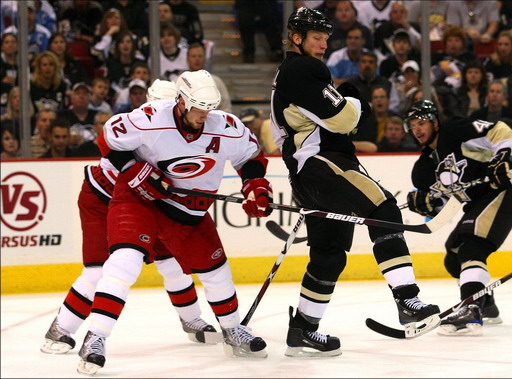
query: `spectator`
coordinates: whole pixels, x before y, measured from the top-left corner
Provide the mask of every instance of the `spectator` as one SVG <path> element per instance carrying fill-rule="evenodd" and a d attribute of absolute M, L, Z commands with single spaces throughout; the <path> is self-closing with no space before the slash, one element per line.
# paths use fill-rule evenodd
<path fill-rule="evenodd" d="M 447 23 L 451 25 L 456 25 L 462 27 L 473 44 L 482 43 L 489 43 L 498 30 L 500 18 L 497 5 L 495 1 L 485 1 L 466 0 L 462 1 L 452 1 L 448 9 L 447 19 Z"/>
<path fill-rule="evenodd" d="M 481 108 L 470 114 L 470 119 L 474 120 L 479 119 L 495 123 L 499 121 L 503 121 L 509 125 L 512 125 L 512 107 L 509 105 L 505 106 L 506 98 L 506 85 L 500 80 L 495 80 L 488 86 L 487 97 L 487 106 Z"/>
<path fill-rule="evenodd" d="M 382 61 L 380 65 L 380 74 L 390 80 L 396 80 L 397 76 L 399 76 L 402 71 L 402 66 L 405 62 L 410 60 L 419 62 L 420 58 L 415 49 L 412 49 L 412 46 L 409 33 L 404 29 L 396 29 L 393 35 L 391 49 L 392 55 Z"/>
<path fill-rule="evenodd" d="M 49 109 L 43 109 L 37 113 L 36 117 L 35 126 L 35 132 L 31 139 L 31 154 L 32 158 L 38 158 L 42 156 L 50 147 L 51 138 L 50 137 L 50 127 L 52 123 L 56 118 L 56 111 Z"/>
<path fill-rule="evenodd" d="M 180 33 L 186 40 L 190 44 L 196 42 L 203 43 L 203 30 L 198 11 L 196 7 L 188 1 L 178 0 L 168 0 L 171 6 L 173 17 L 173 24 L 179 29 Z"/>
<path fill-rule="evenodd" d="M 409 40 L 411 47 L 415 49 L 420 47 L 421 36 L 419 32 L 420 28 L 418 24 L 413 22 L 409 22 L 407 9 L 402 1 L 396 1 L 391 6 L 389 19 L 381 23 L 381 25 L 374 31 L 375 41 L 375 47 L 384 57 L 394 53 L 393 46 L 393 42 L 395 34 L 398 30 L 402 31 L 408 34 Z"/>
<path fill-rule="evenodd" d="M 133 37 L 131 32 L 127 31 L 123 32 L 119 32 L 116 38 L 116 42 L 113 55 L 106 61 L 106 76 L 110 81 L 112 89 L 116 92 L 119 93 L 122 89 L 127 87 L 131 79 L 130 74 L 131 67 L 137 62 L 144 62 L 145 60 L 144 56 L 136 48 L 136 42 Z"/>
<path fill-rule="evenodd" d="M 187 54 L 188 71 L 197 71 L 205 68 L 206 60 L 205 53 L 206 55 L 205 49 L 203 45 L 199 43 L 193 43 L 188 47 Z M 217 109 L 230 113 L 232 112 L 232 108 L 230 96 L 226 86 L 222 79 L 218 75 L 211 74 L 221 95 L 221 100 L 220 104 Z"/>
<path fill-rule="evenodd" d="M 176 81 L 179 75 L 184 71 L 188 70 L 187 55 L 187 48 L 179 45 L 180 37 L 180 32 L 177 28 L 170 24 L 161 25 L 160 34 L 160 76 L 165 79 L 171 81 Z"/>
<path fill-rule="evenodd" d="M 7 84 L 9 89 L 16 85 L 18 80 L 18 65 L 17 61 L 18 51 L 18 47 L 17 38 L 15 34 L 11 33 L 3 33 L 1 39 L 1 50 L 0 69 L 0 73 L 2 84 Z M 2 93 L 4 93 L 3 88 L 2 86 Z"/>
<path fill-rule="evenodd" d="M 159 5 L 159 17 L 160 25 L 167 24 L 171 24 L 173 25 L 174 16 L 172 12 L 172 9 L 170 4 L 166 2 L 160 2 Z"/>
<path fill-rule="evenodd" d="M 94 111 L 110 113 L 113 113 L 110 104 L 106 101 L 108 94 L 110 86 L 109 80 L 106 78 L 98 77 L 93 80 L 91 87 L 91 95 L 89 104 L 88 108 Z"/>
<path fill-rule="evenodd" d="M 497 42 L 495 52 L 485 60 L 484 64 L 487 72 L 492 74 L 493 79 L 500 79 L 512 75 L 512 30 L 505 30 L 500 33 L 497 38 Z"/>
<path fill-rule="evenodd" d="M 1 151 L 0 160 L 15 159 L 20 158 L 20 141 L 19 137 L 15 132 L 11 125 L 5 125 L 2 121 L 1 128 Z"/>
<path fill-rule="evenodd" d="M 30 97 L 35 111 L 39 111 L 46 108 L 50 108 L 56 111 L 67 108 L 67 87 L 65 81 L 63 80 L 58 59 L 51 51 L 44 51 L 35 58 L 34 65 L 34 71 L 30 86 Z"/>
<path fill-rule="evenodd" d="M 312 6 L 308 6 L 308 4 L 302 5 L 308 8 L 313 8 L 323 13 L 328 19 L 332 21 L 335 17 L 336 7 L 338 0 L 324 0 L 319 2 L 321 3 L 316 6 L 317 7 Z M 307 1 L 303 2 L 307 4 Z"/>
<path fill-rule="evenodd" d="M 378 152 L 410 152 L 419 151 L 418 145 L 413 141 L 411 136 L 407 133 L 405 131 L 402 118 L 395 116 L 391 116 L 386 123 L 383 138 L 377 145 Z"/>
<path fill-rule="evenodd" d="M 407 110 L 407 99 L 410 94 L 416 89 L 421 87 L 420 68 L 417 62 L 412 60 L 408 60 L 401 66 L 400 74 L 392 79 L 395 85 L 397 92 L 399 100 L 400 105 L 397 113 L 402 114 Z"/>
<path fill-rule="evenodd" d="M 279 13 L 277 4 L 277 0 L 235 0 L 235 10 L 236 14 L 243 47 L 244 63 L 255 63 L 255 47 L 256 19 L 258 16 L 261 28 L 265 35 L 270 51 L 270 58 L 271 62 L 281 62 L 284 56 L 282 48 L 281 25 Z"/>
<path fill-rule="evenodd" d="M 129 102 L 119 109 L 118 113 L 128 113 L 139 107 L 147 101 L 146 94 L 147 96 L 147 90 L 148 86 L 147 86 L 146 82 L 140 79 L 133 79 L 130 83 L 128 88 L 129 92 Z"/>
<path fill-rule="evenodd" d="M 103 15 L 103 9 L 99 2 L 91 0 L 72 0 L 69 5 L 65 8 L 59 21 L 59 29 L 66 37 L 67 41 L 83 41 L 89 45 L 93 44 L 95 32 L 98 25 L 101 23 Z"/>
<path fill-rule="evenodd" d="M 390 99 L 388 90 L 386 86 L 382 85 L 377 85 L 372 87 L 371 94 L 371 101 L 372 113 L 376 121 L 377 132 L 376 139 L 377 144 L 383 139 L 384 135 L 385 126 L 387 122 L 390 117 L 396 115 L 395 113 L 390 111 L 389 106 Z"/>
<path fill-rule="evenodd" d="M 8 94 L 7 102 L 6 113 L 2 115 L 0 119 L 3 124 L 9 124 L 12 128 L 17 137 L 21 137 L 20 130 L 20 90 L 18 86 L 11 88 Z M 33 115 L 33 108 L 30 103 L 30 108 L 29 113 L 30 117 L 34 116 Z"/>
<path fill-rule="evenodd" d="M 391 8 L 395 0 L 372 0 L 370 1 L 356 1 L 354 4 L 358 12 L 358 17 L 360 22 L 364 25 L 369 28 L 371 32 L 375 35 L 375 32 L 381 24 L 389 19 Z"/>
<path fill-rule="evenodd" d="M 246 127 L 250 129 L 252 133 L 256 136 L 265 155 L 279 153 L 279 149 L 274 142 L 272 134 L 270 127 L 270 123 L 265 123 L 263 119 L 261 111 L 259 111 L 253 108 L 246 108 L 241 111 L 239 117 Z"/>
<path fill-rule="evenodd" d="M 512 26 L 512 2 L 508 1 L 498 0 L 496 2 L 499 9 L 500 21 L 500 31 L 509 30 L 511 30 Z"/>
<path fill-rule="evenodd" d="M 97 112 L 88 108 L 90 100 L 90 88 L 86 83 L 80 82 L 73 86 L 71 98 L 71 106 L 67 109 L 63 110 L 58 113 L 58 118 L 64 118 L 69 122 L 70 128 L 70 135 L 69 144 L 72 149 L 76 149 L 80 145 L 85 142 L 90 141 L 96 138 L 94 131 L 94 117 Z"/>
<path fill-rule="evenodd" d="M 130 83 L 135 79 L 139 79 L 146 83 L 146 87 L 149 87 L 150 77 L 150 70 L 148 65 L 144 62 L 135 62 L 131 69 L 131 78 Z M 120 108 L 126 108 L 126 106 L 130 104 L 129 93 L 129 88 L 127 87 L 121 90 L 117 95 L 115 99 L 114 109 L 114 113 L 119 113 Z"/>
<path fill-rule="evenodd" d="M 54 9 L 52 5 L 49 1 L 45 0 L 35 0 L 34 3 L 36 11 L 36 23 L 41 25 L 45 27 L 52 33 L 57 32 L 57 16 Z"/>
<path fill-rule="evenodd" d="M 67 42 L 63 33 L 57 32 L 58 33 L 53 33 L 49 41 L 49 46 L 48 50 L 55 54 L 59 62 L 61 70 L 61 75 L 67 83 L 67 87 L 71 88 L 75 83 L 89 80 L 88 76 L 82 64 L 73 58 L 67 51 Z"/>
<path fill-rule="evenodd" d="M 98 144 L 98 139 L 103 129 L 104 124 L 114 115 L 108 112 L 98 112 L 94 117 L 94 131 L 96 136 L 93 140 L 87 141 L 81 144 L 76 151 L 76 155 L 82 157 L 101 157 L 101 153 Z"/>
<path fill-rule="evenodd" d="M 441 41 L 443 38 L 449 4 L 449 1 L 441 0 L 429 0 L 429 37 L 430 41 Z M 409 1 L 407 4 L 409 19 L 412 22 L 421 23 L 421 3 L 426 0 L 416 0 L 414 1 Z"/>
<path fill-rule="evenodd" d="M 371 52 L 363 52 L 359 62 L 359 75 L 353 75 L 347 78 L 348 83 L 349 82 L 359 89 L 361 95 L 361 99 L 365 99 L 369 104 L 371 100 L 371 88 L 377 85 L 382 85 L 386 87 L 386 91 L 390 94 L 389 97 L 390 101 L 389 106 L 392 111 L 397 113 L 399 106 L 399 99 L 395 87 L 389 80 L 382 76 L 377 74 L 377 57 L 375 53 Z"/>
<path fill-rule="evenodd" d="M 51 33 L 47 28 L 42 25 L 36 23 L 36 9 L 34 1 L 26 1 L 27 5 L 28 37 L 28 41 L 29 45 L 28 50 L 28 57 L 29 61 L 32 61 L 36 55 L 47 50 L 49 40 Z M 10 33 L 17 34 L 17 27 L 13 24 L 5 29 L 4 33 Z"/>
<path fill-rule="evenodd" d="M 124 33 L 131 32 L 128 28 L 125 20 L 119 10 L 113 8 L 106 11 L 103 15 L 99 28 L 98 33 L 95 34 L 94 43 L 91 49 L 91 54 L 97 59 L 98 63 L 105 63 L 111 55 L 113 55 L 117 35 L 122 32 Z"/>
<path fill-rule="evenodd" d="M 324 55 L 324 59 L 327 61 L 332 53 L 343 48 L 348 44 L 346 42 L 348 31 L 357 26 L 362 30 L 364 41 L 364 47 L 369 50 L 373 50 L 373 36 L 371 32 L 368 28 L 357 21 L 357 11 L 351 0 L 344 0 L 335 3 L 335 10 L 333 22 L 333 32 L 327 42 L 328 46 Z"/>
<path fill-rule="evenodd" d="M 359 26 L 355 26 L 347 31 L 346 46 L 343 48 L 332 53 L 326 63 L 327 66 L 330 72 L 336 87 L 352 75 L 357 75 L 360 73 L 359 68 L 359 61 L 364 51 L 369 51 L 363 47 L 365 43 L 362 28 Z"/>
<path fill-rule="evenodd" d="M 47 152 L 39 158 L 60 158 L 75 157 L 76 155 L 74 151 L 69 147 L 70 133 L 70 129 L 69 122 L 64 118 L 59 117 L 52 121 L 50 128 L 50 147 Z"/>
<path fill-rule="evenodd" d="M 149 26 L 149 16 L 147 8 L 147 1 L 133 0 L 110 0 L 106 2 L 105 9 L 115 9 L 119 10 L 126 22 L 128 29 L 134 33 L 139 39 L 148 36 Z"/>

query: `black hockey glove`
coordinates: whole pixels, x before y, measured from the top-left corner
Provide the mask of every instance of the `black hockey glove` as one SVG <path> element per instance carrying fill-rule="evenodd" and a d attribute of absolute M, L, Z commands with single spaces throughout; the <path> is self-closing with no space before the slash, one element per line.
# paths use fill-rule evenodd
<path fill-rule="evenodd" d="M 438 212 L 434 209 L 439 206 L 443 206 L 443 202 L 441 198 L 433 198 L 429 192 L 419 190 L 409 192 L 407 196 L 407 203 L 410 210 L 421 215 L 433 218 Z"/>
<path fill-rule="evenodd" d="M 492 158 L 488 165 L 487 170 L 487 175 L 490 181 L 490 186 L 494 189 L 504 189 L 510 187 L 512 184 L 511 157 L 511 152 L 510 148 L 505 148 L 498 151 L 496 155 Z"/>

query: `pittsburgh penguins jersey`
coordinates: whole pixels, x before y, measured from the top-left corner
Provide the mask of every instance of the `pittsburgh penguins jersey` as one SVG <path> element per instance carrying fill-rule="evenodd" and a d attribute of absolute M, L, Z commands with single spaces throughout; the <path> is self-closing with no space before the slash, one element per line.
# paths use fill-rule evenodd
<path fill-rule="evenodd" d="M 425 150 L 436 168 L 436 182 L 429 187 L 433 192 L 446 190 L 450 187 L 464 184 L 476 179 L 485 177 L 489 161 L 501 149 L 512 149 L 512 129 L 503 122 L 493 123 L 481 120 L 471 121 L 467 119 L 457 118 L 440 127 L 437 149 L 433 150 Z M 491 187 L 487 185 L 479 185 L 457 192 L 461 200 L 468 202 L 478 198 Z M 416 164 L 415 169 L 420 170 L 420 166 Z M 413 178 L 419 175 L 413 171 Z"/>
<path fill-rule="evenodd" d="M 330 72 L 323 62 L 315 58 L 289 51 L 278 69 L 274 79 L 271 100 L 271 117 L 272 133 L 276 143 L 281 149 L 282 155 L 291 175 L 298 173 L 308 158 L 324 151 L 333 151 L 345 153 L 351 155 L 355 154 L 355 149 L 348 135 L 356 126 L 361 114 L 361 104 L 359 100 L 352 97 L 343 97 L 333 86 Z"/>
<path fill-rule="evenodd" d="M 201 129 L 196 131 L 191 131 L 184 127 L 175 101 L 161 100 L 148 103 L 129 113 L 124 113 L 113 116 L 104 126 L 104 140 L 111 150 L 132 152 L 137 160 L 144 161 L 163 171 L 176 187 L 216 193 L 222 180 L 225 163 L 229 160 L 236 170 L 241 169 L 244 164 L 253 158 L 261 156 L 257 139 L 243 123 L 233 115 L 220 111 L 211 111 Z M 178 222 L 193 223 L 205 214 L 211 202 L 196 201 L 186 196 L 176 195 L 171 198 L 163 200 L 162 211 Z"/>

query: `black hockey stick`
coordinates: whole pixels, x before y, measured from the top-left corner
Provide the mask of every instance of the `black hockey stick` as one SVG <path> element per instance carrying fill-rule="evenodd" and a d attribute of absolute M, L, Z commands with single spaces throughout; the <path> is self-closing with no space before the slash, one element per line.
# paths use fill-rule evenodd
<path fill-rule="evenodd" d="M 247 326 L 261 300 L 267 289 L 273 279 L 285 256 L 288 250 L 292 244 L 296 234 L 300 228 L 303 222 L 305 217 L 304 215 L 300 215 L 290 235 L 271 270 L 264 283 L 247 314 L 240 324 Z"/>
<path fill-rule="evenodd" d="M 360 217 L 318 210 L 314 210 L 275 203 L 270 203 L 268 207 L 275 209 L 303 214 L 306 215 L 335 220 L 362 225 L 363 224 L 371 226 L 382 227 L 403 231 L 408 231 L 427 234 L 435 232 L 447 223 L 460 209 L 462 205 L 460 201 L 452 196 L 439 213 L 439 214 L 426 223 L 415 225 L 410 225 L 381 220 Z M 175 193 L 207 198 L 243 204 L 247 199 L 232 196 L 174 187 L 167 187 L 168 193 Z"/>
<path fill-rule="evenodd" d="M 270 220 L 266 222 L 266 226 L 269 231 L 276 237 L 284 241 L 287 241 L 290 236 L 279 224 L 272 220 Z M 293 242 L 294 244 L 301 243 L 305 241 L 307 241 L 307 237 L 295 237 L 294 241 Z"/>
<path fill-rule="evenodd" d="M 474 187 L 474 186 L 489 182 L 488 176 L 483 178 L 478 178 L 472 181 L 466 183 L 460 184 L 454 184 L 447 189 L 441 192 L 437 192 L 431 193 L 431 197 L 435 199 L 444 196 L 448 196 L 451 194 L 456 193 L 468 188 Z M 405 203 L 401 205 L 400 204 L 399 209 L 404 209 L 408 207 L 408 203 Z"/>
<path fill-rule="evenodd" d="M 495 288 L 512 278 L 512 273 L 510 273 L 490 284 L 483 289 L 465 299 L 438 315 L 437 325 L 434 326 L 425 331 L 420 328 L 413 329 L 409 332 L 402 330 L 389 327 L 370 318 L 366 318 L 366 326 L 377 333 L 390 337 L 400 339 L 409 339 L 417 337 L 426 333 L 438 327 L 440 323 L 440 320 L 444 318 L 450 314 L 459 310 L 464 306 L 469 304 L 489 293 Z"/>

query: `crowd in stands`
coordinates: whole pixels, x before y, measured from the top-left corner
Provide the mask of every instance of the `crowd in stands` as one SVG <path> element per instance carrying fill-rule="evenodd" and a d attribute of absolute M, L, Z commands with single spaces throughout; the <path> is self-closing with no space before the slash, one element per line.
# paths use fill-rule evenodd
<path fill-rule="evenodd" d="M 512 125 L 512 108 L 509 100 L 512 95 L 512 6 L 510 1 L 430 0 L 429 35 L 420 34 L 421 0 L 373 0 L 312 0 L 294 2 L 295 7 L 306 6 L 320 10 L 332 20 L 334 27 L 324 59 L 337 86 L 346 81 L 354 84 L 371 107 L 371 115 L 362 119 L 353 138 L 358 152 L 385 152 L 418 151 L 418 147 L 399 127 L 405 110 L 415 101 L 422 99 L 421 47 L 423 38 L 429 38 L 431 49 L 430 85 L 432 98 L 444 119 L 459 116 L 492 121 L 503 120 Z M 30 83 L 31 157 L 99 156 L 95 142 L 99 130 L 112 114 L 129 111 L 144 103 L 151 76 L 150 70 L 148 0 L 26 0 L 28 10 Z M 174 80 L 185 70 L 212 69 L 211 52 L 205 39 L 198 10 L 193 1 L 165 0 L 159 2 L 160 40 L 160 79 Z M 17 2 L 4 0 L 1 5 L 1 90 L 0 107 L 2 130 L 2 159 L 19 157 L 20 135 L 20 102 L 17 29 Z M 254 47 L 255 20 L 262 24 L 269 47 L 269 61 L 278 62 L 283 58 L 281 0 L 264 0 L 265 6 L 258 6 L 256 1 L 233 1 L 233 12 L 241 32 L 244 62 L 254 63 Z M 268 134 L 268 115 L 250 107 L 239 115 L 258 136 Z M 223 97 L 220 110 L 233 111 L 229 93 L 221 78 L 213 75 Z M 267 154 L 276 154 L 276 148 L 269 143 L 265 148 Z"/>

